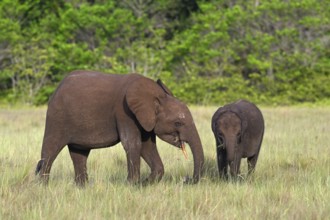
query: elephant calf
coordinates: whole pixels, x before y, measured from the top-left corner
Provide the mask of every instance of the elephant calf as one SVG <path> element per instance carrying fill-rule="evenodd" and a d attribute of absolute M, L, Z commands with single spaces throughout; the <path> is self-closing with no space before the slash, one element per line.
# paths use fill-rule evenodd
<path fill-rule="evenodd" d="M 236 178 L 240 171 L 240 166 L 241 158 L 247 158 L 248 164 L 248 174 L 254 171 L 257 161 L 264 133 L 264 120 L 261 111 L 253 104 L 245 100 L 240 100 L 234 103 L 231 103 L 219 108 L 214 114 L 212 118 L 212 128 L 216 141 L 217 158 L 219 173 L 221 177 L 226 178 L 228 177 L 227 170 L 229 164 L 230 168 L 231 177 Z"/>

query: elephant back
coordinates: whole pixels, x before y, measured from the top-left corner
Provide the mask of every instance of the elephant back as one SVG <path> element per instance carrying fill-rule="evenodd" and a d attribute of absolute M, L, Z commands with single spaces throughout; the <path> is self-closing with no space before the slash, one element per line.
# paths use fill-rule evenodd
<path fill-rule="evenodd" d="M 251 133 L 252 136 L 259 136 L 262 132 L 263 134 L 264 126 L 264 121 L 263 116 L 259 108 L 254 104 L 248 101 L 244 100 L 239 100 L 231 105 L 231 110 L 237 112 L 237 114 L 241 116 L 240 117 L 242 121 L 242 130 Z"/>

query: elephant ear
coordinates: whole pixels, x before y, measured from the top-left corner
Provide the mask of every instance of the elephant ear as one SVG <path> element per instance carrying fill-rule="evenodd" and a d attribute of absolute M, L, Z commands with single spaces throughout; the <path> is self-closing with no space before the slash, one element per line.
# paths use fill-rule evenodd
<path fill-rule="evenodd" d="M 248 124 L 247 120 L 247 116 L 246 116 L 244 111 L 243 111 L 236 105 L 232 105 L 231 107 L 231 111 L 235 113 L 239 118 L 241 121 L 241 130 L 242 134 L 245 134 L 245 132 L 247 128 Z"/>
<path fill-rule="evenodd" d="M 143 77 L 141 77 L 132 82 L 128 88 L 126 94 L 126 100 L 129 108 L 134 114 L 140 124 L 145 130 L 149 132 L 153 130 L 155 126 L 156 122 L 156 115 L 157 107 L 159 104 L 158 98 L 162 93 L 165 95 L 153 80 Z"/>
<path fill-rule="evenodd" d="M 228 111 L 226 107 L 220 107 L 215 113 L 212 118 L 212 130 L 213 132 L 217 132 L 216 127 L 217 129 L 218 123 L 218 121 L 221 115 Z"/>
<path fill-rule="evenodd" d="M 248 123 L 245 115 L 241 115 L 240 117 L 241 121 L 241 125 L 242 129 L 240 130 L 242 130 L 242 134 L 245 134 L 247 129 Z"/>
<path fill-rule="evenodd" d="M 173 94 L 167 87 L 159 78 L 157 81 L 157 83 L 164 91 L 166 93 L 171 96 L 173 96 Z"/>

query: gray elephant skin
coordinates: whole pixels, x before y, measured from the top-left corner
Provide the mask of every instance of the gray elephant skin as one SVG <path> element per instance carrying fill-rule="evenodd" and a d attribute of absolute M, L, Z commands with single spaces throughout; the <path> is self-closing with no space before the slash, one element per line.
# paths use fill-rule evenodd
<path fill-rule="evenodd" d="M 75 174 L 75 182 L 79 185 L 84 185 L 88 179 L 86 161 L 91 150 L 112 146 L 120 142 L 126 152 L 128 175 L 127 180 L 132 183 L 140 183 L 140 161 L 141 156 L 152 170 L 146 181 L 151 182 L 159 181 L 164 173 L 164 168 L 156 146 L 156 135 L 161 139 L 179 148 L 183 147 L 184 143 L 188 143 L 193 155 L 194 165 L 193 178 L 189 178 L 189 182 L 196 183 L 200 178 L 204 157 L 202 145 L 191 114 L 187 106 L 172 95 L 171 91 L 159 80 L 157 82 L 138 74 L 128 74 L 124 75 L 108 74 L 91 71 L 74 71 L 69 74 L 60 84 L 48 103 L 45 129 L 41 153 L 41 159 L 37 164 L 36 172 L 44 183 L 48 183 L 52 164 L 62 149 L 67 145 L 74 166 Z"/>
<path fill-rule="evenodd" d="M 259 154 L 264 132 L 264 120 L 261 112 L 256 105 L 245 100 L 240 100 L 236 102 L 231 103 L 219 108 L 214 114 L 212 118 L 212 129 L 216 141 L 216 145 L 218 168 L 220 176 L 226 179 L 228 178 L 228 174 L 227 170 L 229 165 L 231 177 L 236 178 L 240 172 L 240 164 L 242 158 L 247 158 L 248 166 L 248 174 L 252 173 L 255 169 Z"/>

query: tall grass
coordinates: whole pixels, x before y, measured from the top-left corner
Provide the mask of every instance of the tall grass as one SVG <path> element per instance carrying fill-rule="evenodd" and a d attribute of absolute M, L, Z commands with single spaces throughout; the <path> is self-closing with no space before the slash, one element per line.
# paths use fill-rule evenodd
<path fill-rule="evenodd" d="M 262 108 L 266 124 L 265 135 L 256 171 L 251 177 L 239 182 L 226 182 L 219 180 L 215 160 L 215 142 L 211 131 L 210 120 L 217 107 L 192 107 L 192 112 L 204 147 L 206 162 L 204 176 L 198 185 L 185 185 L 181 182 L 185 176 L 192 174 L 192 155 L 186 160 L 180 151 L 166 143 L 158 140 L 158 148 L 165 167 L 165 175 L 160 183 L 144 187 L 139 185 L 133 186 L 126 183 L 127 170 L 125 153 L 120 145 L 109 148 L 92 151 L 88 160 L 89 183 L 84 189 L 76 187 L 73 181 L 73 167 L 67 148 L 63 149 L 53 165 L 49 185 L 45 187 L 39 184 L 33 172 L 40 157 L 41 143 L 44 129 L 45 109 L 0 110 L 0 219 L 198 219 L 330 219 L 330 145 L 330 108 L 310 108 L 296 107 Z M 143 161 L 141 173 L 142 178 L 146 178 L 150 171 Z M 241 169 L 244 177 L 247 171 L 246 160 L 243 160 Z"/>

